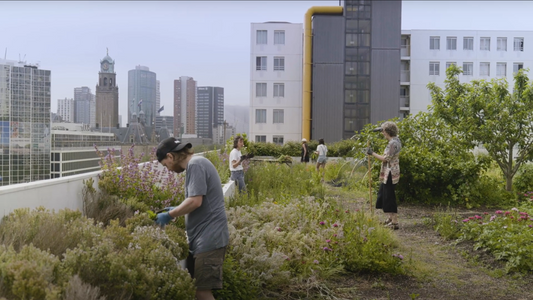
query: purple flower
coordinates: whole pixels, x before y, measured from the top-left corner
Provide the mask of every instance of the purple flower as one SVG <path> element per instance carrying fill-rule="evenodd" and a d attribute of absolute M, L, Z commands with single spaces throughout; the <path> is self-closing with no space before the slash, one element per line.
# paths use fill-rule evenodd
<path fill-rule="evenodd" d="M 464 222 L 465 222 L 465 223 L 470 221 L 468 220 L 470 219 L 465 219 L 461 221 Z"/>
<path fill-rule="evenodd" d="M 329 243 L 332 241 L 329 239 L 327 239 L 326 242 Z"/>
<path fill-rule="evenodd" d="M 312 261 L 316 264 L 319 264 L 319 261 L 317 260 Z"/>
<path fill-rule="evenodd" d="M 333 227 L 338 227 L 338 224 L 334 223 L 336 224 L 333 224 Z"/>
<path fill-rule="evenodd" d="M 504 213 L 500 210 L 498 210 L 494 213 L 498 214 L 502 214 Z"/>
<path fill-rule="evenodd" d="M 282 230 L 279 226 L 277 229 L 278 232 L 281 232 Z"/>
<path fill-rule="evenodd" d="M 325 225 L 325 223 L 326 222 L 322 221 L 318 224 L 323 225 Z"/>

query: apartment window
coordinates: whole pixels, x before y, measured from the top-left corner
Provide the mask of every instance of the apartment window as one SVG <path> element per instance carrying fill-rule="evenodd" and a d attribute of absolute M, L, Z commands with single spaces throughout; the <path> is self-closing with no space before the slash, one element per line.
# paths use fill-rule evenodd
<path fill-rule="evenodd" d="M 457 65 L 457 63 L 455 62 L 446 62 L 446 70 L 452 65 Z"/>
<path fill-rule="evenodd" d="M 266 136 L 264 135 L 259 135 L 255 136 L 255 142 L 261 142 L 265 143 L 266 141 Z"/>
<path fill-rule="evenodd" d="M 266 123 L 266 109 L 256 109 L 256 122 L 254 123 Z"/>
<path fill-rule="evenodd" d="M 265 56 L 260 56 L 256 57 L 256 70 L 267 70 L 267 57 Z"/>
<path fill-rule="evenodd" d="M 285 43 L 285 31 L 283 30 L 275 30 L 274 33 L 274 44 L 277 45 L 284 45 Z"/>
<path fill-rule="evenodd" d="M 273 94 L 274 97 L 284 97 L 284 83 L 274 83 L 273 86 L 274 87 Z"/>
<path fill-rule="evenodd" d="M 523 63 L 513 63 L 513 73 L 518 73 L 519 70 L 523 69 Z"/>
<path fill-rule="evenodd" d="M 274 57 L 274 70 L 277 71 L 284 71 L 284 57 Z"/>
<path fill-rule="evenodd" d="M 498 62 L 500 63 L 497 63 L 496 75 L 499 76 L 506 76 L 506 63 L 502 62 Z"/>
<path fill-rule="evenodd" d="M 524 51 L 524 38 L 522 37 L 515 37 L 514 40 L 514 51 Z"/>
<path fill-rule="evenodd" d="M 282 136 L 275 136 L 277 135 L 273 136 L 273 142 L 274 144 L 283 145 L 284 139 L 284 137 Z"/>
<path fill-rule="evenodd" d="M 497 40 L 497 51 L 507 51 L 507 38 L 505 37 L 498 37 Z"/>
<path fill-rule="evenodd" d="M 490 63 L 488 62 L 481 62 L 480 65 L 480 76 L 490 76 Z"/>
<path fill-rule="evenodd" d="M 256 44 L 267 44 L 267 30 L 257 30 L 256 33 Z"/>
<path fill-rule="evenodd" d="M 284 110 L 282 109 L 274 109 L 273 112 L 273 123 L 284 123 Z"/>
<path fill-rule="evenodd" d="M 474 48 L 473 43 L 474 45 L 474 38 L 472 37 L 464 37 L 463 40 L 463 50 L 473 50 Z"/>
<path fill-rule="evenodd" d="M 463 65 L 463 75 L 473 76 L 473 62 L 464 62 Z"/>
<path fill-rule="evenodd" d="M 481 37 L 480 40 L 480 50 L 483 50 L 490 51 L 490 37 Z"/>
<path fill-rule="evenodd" d="M 256 83 L 256 97 L 266 97 L 267 95 L 267 83 Z"/>
<path fill-rule="evenodd" d="M 457 37 L 447 37 L 447 50 L 457 50 Z"/>
<path fill-rule="evenodd" d="M 432 36 L 431 38 L 430 36 L 430 50 L 439 50 L 440 48 L 440 37 L 436 36 Z"/>
<path fill-rule="evenodd" d="M 429 67 L 429 75 L 439 75 L 440 63 L 438 62 L 430 62 Z"/>

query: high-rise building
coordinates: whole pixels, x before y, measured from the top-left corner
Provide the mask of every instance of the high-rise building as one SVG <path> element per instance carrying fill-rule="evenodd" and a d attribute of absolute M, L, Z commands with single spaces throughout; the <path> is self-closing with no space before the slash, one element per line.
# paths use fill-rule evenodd
<path fill-rule="evenodd" d="M 87 124 L 91 127 L 95 127 L 95 113 L 94 115 L 95 107 L 95 95 L 91 93 L 90 87 L 80 87 L 74 88 L 74 109 L 75 113 L 74 120 L 75 123 Z"/>
<path fill-rule="evenodd" d="M 118 87 L 116 84 L 116 74 L 114 70 L 115 61 L 107 54 L 100 62 L 99 80 L 96 89 L 96 105 L 95 114 L 96 128 L 113 127 L 118 127 L 120 126 L 118 118 L 119 113 L 118 98 Z"/>
<path fill-rule="evenodd" d="M 514 86 L 514 74 L 520 69 L 533 67 L 533 47 L 527 41 L 533 40 L 533 31 L 469 30 L 403 30 L 401 37 L 401 68 L 400 109 L 406 114 L 416 114 L 422 111 L 427 111 L 427 107 L 431 104 L 431 96 L 427 86 L 428 82 L 433 82 L 441 88 L 445 88 L 446 70 L 450 65 L 455 64 L 464 71 L 459 77 L 460 82 L 469 82 L 473 80 L 479 80 L 506 79 L 511 92 Z"/>
<path fill-rule="evenodd" d="M 198 137 L 205 138 L 213 138 L 213 130 L 220 125 L 223 125 L 224 119 L 224 88 L 220 87 L 215 87 L 208 86 L 204 87 L 197 87 L 197 110 L 196 115 L 197 121 L 197 129 Z"/>
<path fill-rule="evenodd" d="M 268 22 L 264 23 L 251 23 L 251 61 L 250 104 L 250 139 L 257 142 L 271 142 L 282 145 L 285 141 L 295 141 L 301 139 L 302 93 L 302 49 L 303 29 L 302 24 L 293 24 L 286 22 Z"/>
<path fill-rule="evenodd" d="M 24 62 L 19 62 L 0 59 L 0 186 L 46 179 L 50 179 L 50 146 L 51 142 L 50 133 L 51 99 L 50 95 L 51 77 L 51 71 L 40 69 L 35 65 L 31 65 Z"/>
<path fill-rule="evenodd" d="M 150 71 L 148 67 L 142 66 L 136 66 L 135 69 L 128 72 L 128 124 L 132 124 L 134 120 L 148 127 L 152 127 L 154 124 L 157 111 L 156 104 L 156 81 L 156 73 Z"/>
<path fill-rule="evenodd" d="M 196 135 L 196 94 L 197 82 L 191 77 L 183 76 L 179 79 L 174 81 L 174 126 L 173 131 L 175 135 L 187 134 L 192 135 Z"/>
<path fill-rule="evenodd" d="M 161 107 L 161 102 L 160 85 L 160 80 L 156 80 L 156 106 L 155 104 L 156 110 L 156 116 L 160 116 L 160 112 L 159 110 Z"/>
<path fill-rule="evenodd" d="M 302 137 L 309 139 L 324 138 L 326 142 L 334 142 L 351 137 L 369 123 L 376 123 L 402 115 L 399 102 L 400 86 L 401 1 L 376 1 L 346 0 L 343 7 L 311 7 L 305 17 L 304 42 L 304 57 L 302 119 Z"/>
<path fill-rule="evenodd" d="M 58 99 L 58 105 L 57 114 L 61 116 L 64 122 L 66 122 L 73 123 L 75 119 L 75 110 L 74 99 L 70 99 L 64 98 L 66 99 Z"/>

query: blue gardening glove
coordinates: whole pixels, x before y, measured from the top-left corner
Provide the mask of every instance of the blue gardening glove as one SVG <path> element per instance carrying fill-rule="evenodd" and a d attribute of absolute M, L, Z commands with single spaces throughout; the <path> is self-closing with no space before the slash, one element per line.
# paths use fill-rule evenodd
<path fill-rule="evenodd" d="M 368 147 L 367 151 L 365 152 L 369 155 L 372 155 L 374 153 L 371 147 Z"/>
<path fill-rule="evenodd" d="M 170 216 L 168 212 L 165 212 L 157 214 L 156 221 L 155 219 L 156 224 L 157 224 L 163 227 L 172 221 L 173 218 Z"/>

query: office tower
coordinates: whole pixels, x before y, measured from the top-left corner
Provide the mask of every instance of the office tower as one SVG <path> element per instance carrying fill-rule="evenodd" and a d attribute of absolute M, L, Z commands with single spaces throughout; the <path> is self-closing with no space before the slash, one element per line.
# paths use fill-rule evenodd
<path fill-rule="evenodd" d="M 51 70 L 38 69 L 38 65 L 31 65 L 24 62 L 19 62 L 0 59 L 0 186 L 46 179 L 50 179 L 50 128 L 51 106 L 50 88 L 51 84 Z"/>
<path fill-rule="evenodd" d="M 197 87 L 197 111 L 196 115 L 197 121 L 197 129 L 198 137 L 205 138 L 213 138 L 213 129 L 224 124 L 224 88 L 220 87 L 215 87 L 207 86 L 205 87 Z"/>
<path fill-rule="evenodd" d="M 94 127 L 95 123 L 94 108 L 95 110 L 95 95 L 91 93 L 90 87 L 80 87 L 74 88 L 74 110 L 75 114 L 74 121 L 76 123 L 88 124 L 90 127 Z"/>
<path fill-rule="evenodd" d="M 58 105 L 57 114 L 61 116 L 64 122 L 74 123 L 75 117 L 74 103 L 74 99 L 70 99 L 64 98 L 66 99 L 58 99 Z"/>
<path fill-rule="evenodd" d="M 258 142 L 272 142 L 280 145 L 287 141 L 301 140 L 302 92 L 302 45 L 303 31 L 302 24 L 293 24 L 286 22 L 268 22 L 264 23 L 251 23 L 251 68 L 250 97 L 250 140 Z"/>
<path fill-rule="evenodd" d="M 96 128 L 115 127 L 115 126 L 119 127 L 118 114 L 119 116 L 118 107 L 118 88 L 116 84 L 116 74 L 114 70 L 115 61 L 107 54 L 100 62 L 99 80 L 96 89 L 96 105 L 95 114 Z"/>
<path fill-rule="evenodd" d="M 157 111 L 156 104 L 156 73 L 150 71 L 148 67 L 142 66 L 136 66 L 135 69 L 128 71 L 128 124 L 131 124 L 135 121 L 137 121 L 145 126 L 150 127 L 154 124 Z"/>
<path fill-rule="evenodd" d="M 180 136 L 183 134 L 196 135 L 196 89 L 197 85 L 195 80 L 191 77 L 183 76 L 179 79 L 174 81 L 174 125 L 173 132 L 175 136 Z"/>
<path fill-rule="evenodd" d="M 156 106 L 155 104 L 156 110 L 156 116 L 160 116 L 160 111 L 159 111 L 161 107 L 161 103 L 160 86 L 160 80 L 156 80 L 156 101 L 155 99 Z"/>

